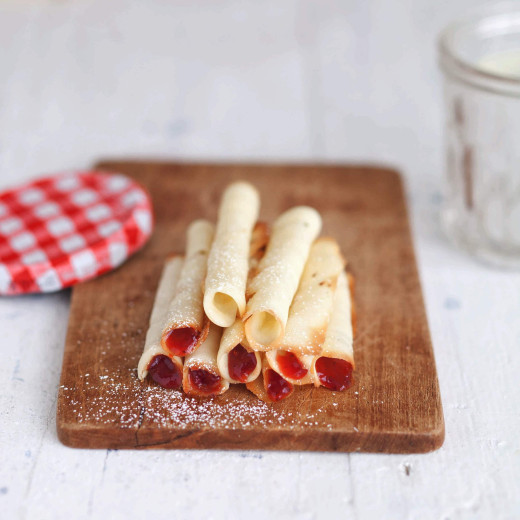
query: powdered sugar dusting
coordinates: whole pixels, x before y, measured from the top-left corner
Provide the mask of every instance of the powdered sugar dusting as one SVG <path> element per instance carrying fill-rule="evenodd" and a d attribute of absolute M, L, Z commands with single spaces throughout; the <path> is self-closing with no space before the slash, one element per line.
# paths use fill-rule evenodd
<path fill-rule="evenodd" d="M 306 428 L 315 428 L 331 430 L 329 406 L 316 407 L 312 410 L 299 407 L 287 407 L 281 404 L 266 404 L 247 391 L 243 385 L 233 385 L 225 395 L 208 398 L 199 398 L 187 396 L 181 391 L 174 391 L 162 388 L 151 383 L 139 381 L 134 369 L 122 369 L 115 372 L 106 371 L 97 375 L 87 373 L 79 376 L 76 386 L 60 386 L 61 398 L 74 413 L 77 423 L 88 425 L 113 425 L 118 428 L 127 429 L 138 429 L 142 426 L 179 431 L 218 429 L 230 430 L 267 429 L 277 428 L 287 430 Z M 334 396 L 328 392 L 328 399 Z"/>

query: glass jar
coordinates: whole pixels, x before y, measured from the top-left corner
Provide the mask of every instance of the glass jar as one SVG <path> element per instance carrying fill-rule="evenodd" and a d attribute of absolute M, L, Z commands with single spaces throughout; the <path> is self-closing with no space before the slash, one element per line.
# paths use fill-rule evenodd
<path fill-rule="evenodd" d="M 490 9 L 480 11 L 447 27 L 441 34 L 439 41 L 440 65 L 444 75 L 444 84 L 446 119 L 446 142 L 447 178 L 442 218 L 445 229 L 454 242 L 488 263 L 504 267 L 520 268 L 520 2 L 499 4 Z"/>

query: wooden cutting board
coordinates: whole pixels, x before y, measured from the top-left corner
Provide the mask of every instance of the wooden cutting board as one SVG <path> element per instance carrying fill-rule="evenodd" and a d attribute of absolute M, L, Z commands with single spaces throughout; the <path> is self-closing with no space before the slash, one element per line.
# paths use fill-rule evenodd
<path fill-rule="evenodd" d="M 407 453 L 426 452 L 440 447 L 444 438 L 444 423 L 434 358 L 419 281 L 401 180 L 396 172 L 379 168 L 340 166 L 173 164 L 142 162 L 104 162 L 99 168 L 125 173 L 144 185 L 153 196 L 156 218 L 155 233 L 145 248 L 114 272 L 74 288 L 58 398 L 57 429 L 60 440 L 68 446 L 87 448 L 171 448 L 257 449 Z M 308 387 L 300 388 L 288 399 L 272 405 L 261 403 L 241 385 L 235 385 L 226 393 L 213 399 L 199 400 L 137 380 L 136 372 L 156 289 L 166 254 L 184 251 L 186 226 L 194 219 L 203 217 L 215 221 L 221 192 L 230 181 L 246 178 L 257 186 L 262 196 L 261 218 L 270 222 L 290 206 L 305 204 L 317 208 L 323 216 L 325 234 L 337 238 L 356 280 L 357 334 L 355 341 L 355 383 L 349 391 L 342 393 Z"/>

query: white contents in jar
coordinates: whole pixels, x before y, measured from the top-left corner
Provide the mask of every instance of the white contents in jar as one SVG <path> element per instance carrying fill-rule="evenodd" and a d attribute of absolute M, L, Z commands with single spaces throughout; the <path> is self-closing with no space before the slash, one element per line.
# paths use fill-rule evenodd
<path fill-rule="evenodd" d="M 480 59 L 478 63 L 479 68 L 485 72 L 511 78 L 520 79 L 520 48 L 516 49 L 489 54 Z"/>

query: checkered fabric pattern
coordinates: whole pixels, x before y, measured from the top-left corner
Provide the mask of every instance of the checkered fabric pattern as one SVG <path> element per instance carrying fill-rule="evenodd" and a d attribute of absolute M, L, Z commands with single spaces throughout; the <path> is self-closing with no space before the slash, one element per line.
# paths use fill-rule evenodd
<path fill-rule="evenodd" d="M 151 233 L 153 226 L 153 215 L 150 197 L 141 186 L 123 175 L 89 171 L 69 173 L 49 177 L 0 193 L 0 295 L 56 291 L 102 274 L 120 265 L 134 252 L 144 245 Z"/>

